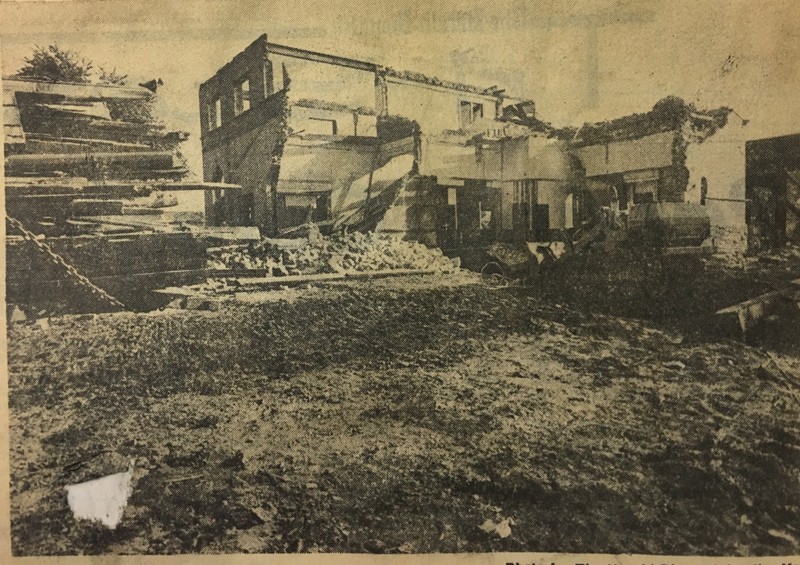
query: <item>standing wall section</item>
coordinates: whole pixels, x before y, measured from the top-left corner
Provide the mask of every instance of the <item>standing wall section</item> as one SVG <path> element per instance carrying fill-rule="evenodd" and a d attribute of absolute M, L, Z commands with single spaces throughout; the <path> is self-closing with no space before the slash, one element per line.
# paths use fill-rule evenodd
<path fill-rule="evenodd" d="M 286 89 L 272 93 L 272 67 L 267 57 L 267 36 L 263 35 L 199 87 L 199 94 L 203 155 L 203 174 L 206 181 L 222 181 L 241 185 L 245 190 L 234 193 L 206 192 L 206 222 L 213 225 L 250 223 L 270 232 L 274 229 L 272 194 L 276 179 L 275 174 L 283 141 L 286 116 Z M 239 87 L 246 80 L 249 87 L 249 109 L 242 109 L 241 99 L 242 93 Z M 229 200 L 224 207 L 216 206 L 222 196 Z"/>

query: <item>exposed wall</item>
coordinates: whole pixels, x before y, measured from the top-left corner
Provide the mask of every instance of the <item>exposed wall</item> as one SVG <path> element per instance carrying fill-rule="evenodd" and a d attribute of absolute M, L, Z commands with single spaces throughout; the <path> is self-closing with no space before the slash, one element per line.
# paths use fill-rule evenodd
<path fill-rule="evenodd" d="M 377 135 L 376 124 L 377 120 L 376 116 L 359 113 L 354 110 L 334 110 L 322 108 L 312 108 L 294 104 L 291 109 L 288 124 L 292 131 L 300 135 L 328 135 L 374 137 Z"/>
<path fill-rule="evenodd" d="M 691 202 L 699 203 L 702 180 L 704 176 L 708 186 L 706 209 L 711 219 L 712 233 L 715 237 L 715 244 L 723 250 L 732 251 L 744 251 L 747 246 L 747 237 L 745 191 L 746 164 L 745 147 L 746 128 L 741 126 L 737 120 L 730 120 L 726 126 L 701 143 L 689 143 L 686 152 L 686 165 L 689 170 L 689 178 L 686 199 Z M 726 200 L 713 200 L 717 198 Z"/>
<path fill-rule="evenodd" d="M 428 177 L 416 176 L 403 183 L 394 201 L 376 227 L 376 231 L 400 235 L 405 239 L 419 241 L 431 246 L 437 245 L 436 222 L 437 209 L 436 204 L 436 186 L 435 179 Z"/>
<path fill-rule="evenodd" d="M 573 150 L 581 161 L 586 171 L 586 176 L 590 177 L 648 169 L 657 169 L 669 166 L 673 163 L 673 142 L 676 134 L 670 131 L 651 135 L 637 139 L 617 141 L 602 144 L 580 147 Z"/>
<path fill-rule="evenodd" d="M 419 169 L 421 174 L 437 176 L 440 184 L 448 184 L 453 178 L 479 178 L 475 147 L 470 145 L 465 145 L 466 138 L 457 137 L 428 136 L 424 134 L 421 138 L 421 157 Z"/>
<path fill-rule="evenodd" d="M 284 65 L 290 80 L 290 103 L 305 99 L 333 101 L 352 108 L 364 108 L 375 109 L 375 73 L 322 62 L 306 60 L 296 57 L 269 53 L 267 56 L 271 64 L 274 91 L 284 89 L 282 78 Z"/>
<path fill-rule="evenodd" d="M 330 199 L 330 209 L 335 225 L 340 225 L 348 218 L 360 213 L 359 207 L 367 200 L 367 192 L 373 199 L 387 186 L 410 172 L 413 168 L 416 141 L 411 137 L 390 142 L 383 142 L 376 138 L 323 138 L 305 139 L 295 136 L 290 136 L 284 149 L 277 192 L 282 195 L 294 195 L 293 199 L 301 206 L 304 201 L 296 195 L 326 193 Z"/>
<path fill-rule="evenodd" d="M 569 175 L 569 156 L 563 143 L 556 140 L 533 136 L 489 140 L 467 143 L 467 136 L 424 136 L 423 141 L 421 173 L 438 176 L 443 184 L 449 179 L 477 179 L 495 181 L 538 179 L 567 180 Z"/>
<path fill-rule="evenodd" d="M 272 228 L 271 208 L 269 200 L 272 159 L 282 135 L 283 119 L 283 97 L 279 94 L 272 97 L 264 104 L 238 117 L 236 122 L 208 133 L 204 139 L 203 160 L 204 179 L 208 181 L 222 181 L 241 185 L 252 200 L 252 219 L 254 224 L 267 229 Z M 206 192 L 206 209 L 208 215 L 213 208 L 213 201 L 224 195 Z M 220 223 L 220 218 L 207 217 L 207 223 L 214 225 Z"/>
<path fill-rule="evenodd" d="M 284 151 L 278 183 L 278 191 L 282 193 L 304 193 L 338 190 L 351 183 L 357 178 L 368 172 L 376 158 L 376 142 L 355 144 L 340 140 L 325 139 L 307 140 L 292 136 L 287 141 Z"/>
<path fill-rule="evenodd" d="M 461 126 L 459 115 L 459 102 L 463 100 L 483 105 L 483 118 L 493 119 L 497 118 L 496 107 L 496 98 L 467 92 L 430 87 L 423 84 L 413 83 L 402 83 L 387 79 L 387 113 L 391 115 L 399 115 L 416 121 L 419 125 L 423 135 L 438 134 L 445 130 L 458 130 Z"/>
<path fill-rule="evenodd" d="M 223 126 L 237 118 L 236 103 L 236 86 L 245 79 L 249 80 L 249 99 L 251 109 L 257 107 L 273 92 L 271 86 L 271 71 L 267 65 L 266 55 L 267 37 L 264 34 L 228 63 L 217 71 L 215 75 L 199 86 L 199 93 L 201 128 L 201 138 L 205 148 L 205 139 L 208 132 L 215 129 L 213 125 L 216 111 L 215 100 L 220 99 L 221 121 Z"/>
<path fill-rule="evenodd" d="M 746 221 L 744 206 L 746 165 L 745 146 L 745 129 L 737 125 L 735 120 L 731 120 L 726 126 L 701 143 L 690 143 L 686 150 L 686 165 L 689 170 L 689 181 L 687 191 L 687 201 L 699 203 L 702 178 L 706 177 L 708 188 L 708 198 L 707 207 L 712 219 L 712 224 L 727 225 L 744 225 Z M 713 201 L 714 197 L 738 201 L 728 202 Z"/>

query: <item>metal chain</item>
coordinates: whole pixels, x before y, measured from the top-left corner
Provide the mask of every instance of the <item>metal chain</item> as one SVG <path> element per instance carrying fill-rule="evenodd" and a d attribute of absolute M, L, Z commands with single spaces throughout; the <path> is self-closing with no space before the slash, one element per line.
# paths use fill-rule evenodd
<path fill-rule="evenodd" d="M 110 304 L 123 310 L 127 310 L 124 304 L 101 288 L 97 286 L 70 264 L 43 241 L 39 240 L 35 234 L 27 230 L 19 220 L 17 220 L 6 213 L 6 221 L 8 222 L 21 233 L 24 239 L 32 243 L 66 271 L 79 285 L 94 295 L 104 300 Z"/>

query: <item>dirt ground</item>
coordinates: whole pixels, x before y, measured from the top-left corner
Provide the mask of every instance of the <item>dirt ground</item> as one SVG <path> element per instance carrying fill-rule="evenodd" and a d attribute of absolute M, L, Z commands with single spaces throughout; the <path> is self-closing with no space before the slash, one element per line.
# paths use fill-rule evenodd
<path fill-rule="evenodd" d="M 686 329 L 560 307 L 530 289 L 489 287 L 474 279 L 413 278 L 352 282 L 224 303 L 217 312 L 181 311 L 70 316 L 9 326 L 12 538 L 14 554 L 238 552 L 439 552 L 516 551 L 758 555 L 800 554 L 800 405 L 800 354 L 789 350 L 771 351 L 724 339 L 702 339 Z M 135 462 L 132 497 L 115 531 L 71 517 L 63 486 L 125 469 L 132 458 Z M 510 525 L 508 537 L 480 529 L 488 521 Z"/>

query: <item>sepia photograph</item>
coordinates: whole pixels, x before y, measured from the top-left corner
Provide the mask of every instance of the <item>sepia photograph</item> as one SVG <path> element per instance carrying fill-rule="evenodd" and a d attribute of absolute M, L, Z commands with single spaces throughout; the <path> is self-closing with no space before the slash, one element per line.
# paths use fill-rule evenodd
<path fill-rule="evenodd" d="M 454 0 L 450 2 L 118 0 L 2 1 L 0 7 L 2 90 L 5 319 L 3 343 L 0 559 L 103 555 L 113 563 L 138 563 L 148 555 L 221 563 L 255 553 L 258 562 L 318 553 L 314 561 L 396 554 L 424 563 L 461 557 L 506 565 L 612 563 L 743 563 L 789 564 L 800 550 L 800 5 L 788 1 L 698 0 Z"/>

